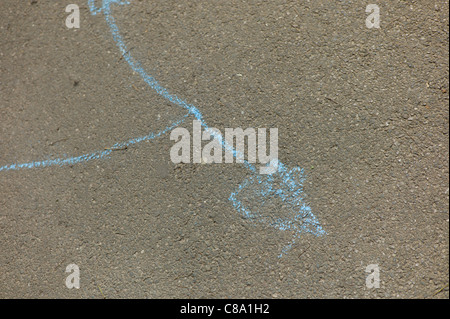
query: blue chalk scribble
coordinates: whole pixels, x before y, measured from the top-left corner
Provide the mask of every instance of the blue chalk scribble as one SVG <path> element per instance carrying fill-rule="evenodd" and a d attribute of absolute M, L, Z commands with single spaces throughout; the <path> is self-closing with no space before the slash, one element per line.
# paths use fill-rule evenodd
<path fill-rule="evenodd" d="M 293 235 L 293 241 L 284 247 L 279 257 L 283 256 L 292 246 L 302 233 L 310 233 L 316 236 L 320 236 L 326 234 L 309 206 L 304 203 L 302 184 L 304 180 L 302 169 L 298 167 L 288 170 L 285 165 L 277 161 L 277 168 L 272 175 L 258 175 L 255 166 L 244 160 L 244 165 L 251 171 L 252 175 L 239 185 L 236 191 L 232 193 L 229 199 L 237 211 L 242 214 L 244 218 L 284 231 L 290 231 Z M 161 96 L 172 103 L 185 109 L 187 113 L 162 131 L 115 144 L 111 148 L 75 157 L 61 158 L 50 160 L 0 166 L 0 171 L 5 171 L 68 165 L 80 163 L 98 159 L 108 158 L 114 148 L 120 148 L 145 141 L 154 139 L 167 133 L 182 123 L 189 115 L 193 115 L 208 132 L 209 127 L 204 120 L 200 110 L 175 95 L 171 94 L 143 69 L 139 62 L 133 58 L 123 40 L 111 11 L 111 5 L 127 5 L 129 1 L 115 0 L 103 0 L 101 6 L 97 7 L 94 0 L 88 0 L 89 9 L 93 15 L 103 14 L 111 32 L 112 36 L 124 59 L 129 65 L 133 71 L 140 75 L 144 82 Z M 236 157 L 241 154 L 225 142 L 222 136 L 214 131 L 210 131 L 211 135 L 220 142 L 224 149 L 230 152 Z"/>
<path fill-rule="evenodd" d="M 286 253 L 292 246 L 302 233 L 310 233 L 316 236 L 321 236 L 326 234 L 319 222 L 312 212 L 310 207 L 304 203 L 303 192 L 302 186 L 304 181 L 304 174 L 302 169 L 298 167 L 289 170 L 281 163 L 278 164 L 278 173 L 270 175 L 261 175 L 256 174 L 250 177 L 240 184 L 237 190 L 231 194 L 229 198 L 238 212 L 242 214 L 244 218 L 284 231 L 289 231 L 293 233 L 293 238 L 292 242 L 284 247 L 279 257 Z"/>

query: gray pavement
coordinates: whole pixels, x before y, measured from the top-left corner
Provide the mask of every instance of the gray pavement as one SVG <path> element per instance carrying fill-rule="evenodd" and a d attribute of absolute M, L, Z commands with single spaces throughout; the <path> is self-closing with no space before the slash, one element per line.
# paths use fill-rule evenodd
<path fill-rule="evenodd" d="M 288 167 L 304 168 L 303 197 L 327 234 L 320 237 L 305 232 L 286 255 L 278 259 L 281 250 L 291 241 L 293 235 L 244 218 L 228 198 L 251 174 L 240 164 L 173 164 L 170 159 L 171 141 L 168 134 L 111 152 L 108 157 L 70 165 L 0 170 L 0 298 L 448 298 L 449 268 L 449 36 L 448 1 L 372 1 L 380 6 L 380 28 L 368 29 L 365 23 L 367 1 L 236 1 L 132 1 L 128 6 L 111 5 L 112 13 L 130 52 L 147 72 L 172 93 L 198 108 L 211 128 L 279 128 L 279 159 Z M 119 50 L 103 13 L 92 15 L 86 0 L 71 0 L 80 7 L 80 29 L 68 29 L 65 24 L 67 2 L 43 0 L 24 1 L 2 0 L 0 4 L 0 167 L 90 154 L 126 140 L 162 130 L 187 112 L 156 93 L 128 63 Z M 69 263 L 80 267 L 80 289 L 68 289 L 65 283 Z M 366 287 L 366 266 L 375 264 L 380 268 L 380 288 Z M 194 117 L 190 116 L 179 126 L 190 128 Z M 286 208 L 281 204 L 273 208 L 274 217 Z"/>

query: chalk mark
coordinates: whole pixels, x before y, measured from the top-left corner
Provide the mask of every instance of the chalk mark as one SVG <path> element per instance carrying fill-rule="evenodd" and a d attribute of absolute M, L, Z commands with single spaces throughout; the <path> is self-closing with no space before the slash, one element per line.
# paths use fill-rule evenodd
<path fill-rule="evenodd" d="M 236 210 L 242 214 L 244 218 L 270 226 L 280 230 L 293 232 L 293 241 L 284 247 L 279 257 L 281 257 L 291 249 L 296 239 L 303 233 L 310 233 L 316 236 L 322 236 L 326 233 L 312 212 L 310 207 L 303 202 L 303 169 L 298 167 L 288 170 L 281 162 L 277 162 L 277 172 L 271 175 L 258 175 L 255 167 L 244 159 L 244 164 L 254 175 L 248 178 L 238 186 L 237 190 L 231 194 L 229 198 Z M 220 134 L 210 130 L 201 113 L 195 106 L 186 102 L 163 87 L 151 76 L 147 74 L 140 64 L 132 56 L 123 40 L 111 11 L 111 4 L 124 5 L 129 3 L 128 1 L 116 0 L 102 0 L 102 7 L 95 7 L 95 0 L 88 0 L 88 5 L 92 14 L 95 15 L 102 12 L 109 27 L 114 41 L 121 52 L 121 58 L 127 62 L 133 71 L 140 75 L 146 84 L 164 98 L 174 104 L 185 109 L 189 112 L 180 119 L 156 134 L 152 133 L 146 136 L 135 138 L 116 144 L 109 148 L 76 157 L 60 158 L 50 160 L 0 166 L 0 171 L 5 171 L 29 168 L 41 168 L 56 165 L 67 165 L 90 161 L 90 160 L 108 158 L 115 149 L 125 149 L 131 145 L 156 138 L 167 133 L 184 121 L 189 115 L 193 115 L 212 136 L 219 141 L 224 149 L 231 152 L 236 158 L 240 153 L 224 141 Z M 281 213 L 271 211 L 268 204 L 275 199 L 281 200 L 285 206 L 278 209 L 285 209 Z"/>

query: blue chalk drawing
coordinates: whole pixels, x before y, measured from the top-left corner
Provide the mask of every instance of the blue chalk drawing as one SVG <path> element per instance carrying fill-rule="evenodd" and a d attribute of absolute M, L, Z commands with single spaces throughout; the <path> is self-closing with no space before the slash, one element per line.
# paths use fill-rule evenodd
<path fill-rule="evenodd" d="M 279 230 L 292 232 L 293 240 L 283 248 L 279 256 L 280 258 L 291 249 L 296 240 L 303 233 L 310 233 L 316 236 L 321 236 L 326 234 L 309 206 L 304 203 L 303 193 L 304 171 L 299 166 L 289 170 L 283 163 L 277 161 L 276 172 L 270 175 L 259 175 L 255 166 L 244 160 L 244 165 L 251 171 L 252 175 L 239 185 L 235 192 L 230 195 L 229 199 L 237 211 L 245 218 L 250 221 L 261 223 Z M 161 96 L 172 103 L 185 109 L 187 113 L 179 119 L 161 131 L 115 144 L 110 148 L 75 157 L 66 157 L 49 160 L 7 165 L 0 167 L 0 171 L 6 171 L 56 166 L 70 165 L 100 159 L 108 158 L 111 154 L 113 149 L 121 148 L 159 137 L 167 133 L 179 125 L 189 116 L 195 117 L 212 136 L 220 142 L 225 150 L 231 152 L 236 158 L 239 153 L 224 141 L 222 136 L 214 131 L 209 131 L 209 127 L 204 120 L 200 111 L 193 105 L 189 104 L 175 95 L 171 94 L 143 69 L 139 62 L 132 57 L 120 34 L 111 10 L 112 5 L 127 5 L 130 1 L 114 0 L 103 0 L 101 7 L 97 7 L 94 0 L 88 0 L 89 9 L 93 15 L 102 13 L 110 29 L 112 36 L 124 59 L 129 65 L 133 71 L 140 75 L 144 82 Z"/>
<path fill-rule="evenodd" d="M 163 135 L 170 131 L 181 124 L 187 117 L 187 114 L 179 120 L 173 123 L 165 129 L 160 131 L 156 133 L 151 133 L 145 136 L 130 139 L 124 142 L 117 143 L 112 146 L 105 149 L 101 151 L 96 151 L 89 154 L 85 154 L 80 156 L 60 158 L 48 160 L 40 161 L 36 161 L 25 163 L 11 164 L 0 167 L 0 171 L 7 171 L 23 169 L 42 168 L 53 166 L 59 166 L 72 165 L 85 162 L 91 161 L 91 160 L 108 158 L 112 153 L 114 149 L 119 149 L 139 143 L 145 141 L 154 139 Z"/>

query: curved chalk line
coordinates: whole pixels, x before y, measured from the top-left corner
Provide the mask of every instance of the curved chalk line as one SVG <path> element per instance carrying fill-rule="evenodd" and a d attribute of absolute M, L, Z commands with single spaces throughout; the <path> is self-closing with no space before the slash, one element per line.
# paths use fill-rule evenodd
<path fill-rule="evenodd" d="M 255 220 L 280 230 L 291 230 L 294 234 L 293 241 L 282 249 L 280 257 L 290 249 L 302 232 L 306 232 L 318 236 L 326 234 L 317 219 L 311 211 L 310 207 L 303 203 L 302 191 L 303 175 L 303 169 L 296 167 L 290 170 L 280 162 L 277 162 L 277 172 L 271 175 L 258 175 L 254 166 L 244 159 L 244 165 L 255 174 L 243 182 L 229 198 L 235 208 L 246 218 Z M 103 13 L 114 40 L 121 53 L 123 58 L 130 66 L 152 89 L 167 100 L 185 109 L 188 113 L 161 131 L 115 144 L 111 148 L 75 157 L 61 158 L 50 160 L 0 166 L 0 171 L 17 170 L 27 168 L 41 168 L 56 165 L 62 166 L 84 162 L 96 159 L 108 158 L 114 148 L 120 148 L 145 141 L 154 139 L 167 133 L 183 122 L 189 115 L 193 115 L 210 134 L 219 141 L 225 150 L 230 151 L 236 158 L 240 153 L 224 141 L 221 135 L 210 129 L 204 120 L 200 111 L 193 105 L 186 102 L 175 95 L 171 94 L 155 80 L 152 76 L 148 75 L 138 62 L 131 55 L 120 34 L 114 18 L 111 13 L 111 5 L 116 4 L 120 5 L 129 4 L 129 1 L 115 0 L 103 0 L 100 8 L 96 7 L 94 0 L 88 0 L 88 5 L 92 14 Z M 288 215 L 284 217 L 274 217 L 275 212 L 264 213 L 264 205 L 274 197 L 278 197 L 289 206 Z M 244 204 L 244 200 L 252 198 L 253 202 L 249 204 Z M 255 202 L 256 206 L 249 208 Z"/>

